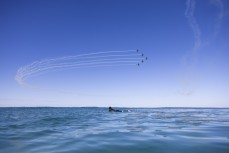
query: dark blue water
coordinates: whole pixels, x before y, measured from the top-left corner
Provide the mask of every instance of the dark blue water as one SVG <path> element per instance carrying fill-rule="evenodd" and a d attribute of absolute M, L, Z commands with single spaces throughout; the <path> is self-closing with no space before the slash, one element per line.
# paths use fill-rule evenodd
<path fill-rule="evenodd" d="M 99 153 L 103 152 L 108 153 L 194 153 L 229 153 L 229 109 L 189 109 L 175 108 L 139 109 L 130 109 L 132 112 L 108 112 L 108 108 L 0 108 L 0 152 L 3 153 Z"/>

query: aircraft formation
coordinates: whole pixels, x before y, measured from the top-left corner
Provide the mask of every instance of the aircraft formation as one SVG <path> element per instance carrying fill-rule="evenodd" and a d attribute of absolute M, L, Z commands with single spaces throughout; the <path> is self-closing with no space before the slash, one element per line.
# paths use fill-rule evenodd
<path fill-rule="evenodd" d="M 144 61 L 148 60 L 148 57 L 146 57 L 142 59 L 141 62 L 142 63 L 144 63 Z M 141 51 L 138 49 L 135 51 L 138 53 Z M 141 56 L 144 57 L 144 54 L 142 52 Z M 140 62 L 136 65 L 140 66 Z"/>

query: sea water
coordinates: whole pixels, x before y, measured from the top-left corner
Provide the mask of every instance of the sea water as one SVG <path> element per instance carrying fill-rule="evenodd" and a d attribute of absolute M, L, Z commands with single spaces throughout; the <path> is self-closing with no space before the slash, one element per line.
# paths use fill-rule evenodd
<path fill-rule="evenodd" d="M 153 108 L 155 109 L 122 108 L 118 109 L 127 109 L 131 112 L 108 112 L 108 108 L 48 108 L 0 108 L 0 152 L 3 153 L 104 153 L 193 153 L 229 153 L 229 109 L 175 108 Z"/>

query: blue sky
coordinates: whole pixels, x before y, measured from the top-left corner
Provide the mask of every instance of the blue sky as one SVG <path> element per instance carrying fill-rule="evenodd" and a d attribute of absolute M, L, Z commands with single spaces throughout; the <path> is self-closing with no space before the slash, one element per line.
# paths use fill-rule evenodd
<path fill-rule="evenodd" d="M 229 107 L 229 63 L 228 59 L 229 55 L 229 8 L 229 2 L 225 0 L 172 0 L 95 0 L 47 0 L 19 1 L 1 0 L 0 6 L 0 106 L 106 106 L 145 107 Z M 122 66 L 69 69 L 48 72 L 43 74 L 32 76 L 25 80 L 30 86 L 22 86 L 14 79 L 19 68 L 39 60 L 98 52 L 125 50 L 134 50 L 139 49 L 150 59 L 140 66 Z"/>

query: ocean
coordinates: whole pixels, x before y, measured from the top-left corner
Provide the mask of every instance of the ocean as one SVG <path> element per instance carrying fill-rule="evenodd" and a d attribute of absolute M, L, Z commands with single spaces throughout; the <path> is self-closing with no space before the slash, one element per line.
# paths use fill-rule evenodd
<path fill-rule="evenodd" d="M 108 108 L 87 107 L 79 108 L 33 107 L 35 108 L 20 107 L 22 108 L 0 108 L 0 152 L 3 153 L 104 153 L 193 153 L 229 153 L 229 109 L 205 108 L 116 108 L 121 110 L 128 109 L 130 112 L 108 112 Z"/>

